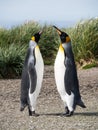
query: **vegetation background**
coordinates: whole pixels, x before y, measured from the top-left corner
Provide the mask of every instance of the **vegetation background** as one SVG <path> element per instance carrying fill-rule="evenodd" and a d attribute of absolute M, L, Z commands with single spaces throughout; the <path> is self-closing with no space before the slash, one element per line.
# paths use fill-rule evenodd
<path fill-rule="evenodd" d="M 50 65 L 54 63 L 55 56 L 56 56 L 60 41 L 60 40 L 57 33 L 53 27 L 51 26 L 53 25 L 40 25 L 40 24 L 36 22 L 31 21 L 27 23 L 10 29 L 0 28 L 0 78 L 20 78 L 24 61 L 24 60 L 28 46 L 29 40 L 30 40 L 32 35 L 42 29 L 44 31 L 39 42 L 39 44 L 45 64 L 48 65 Z M 90 19 L 85 21 L 81 21 L 71 28 L 62 28 L 63 31 L 67 31 L 65 32 L 68 33 L 71 38 L 73 51 L 75 56 L 76 63 L 78 66 L 82 66 L 84 68 L 88 68 L 96 66 L 98 66 L 98 18 L 96 19 Z"/>

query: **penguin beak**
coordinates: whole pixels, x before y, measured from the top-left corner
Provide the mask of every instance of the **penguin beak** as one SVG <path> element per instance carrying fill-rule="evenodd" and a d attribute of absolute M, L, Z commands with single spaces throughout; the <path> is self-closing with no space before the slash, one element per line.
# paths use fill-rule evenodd
<path fill-rule="evenodd" d="M 53 26 L 57 31 L 59 35 L 61 35 L 62 31 L 55 26 Z"/>
<path fill-rule="evenodd" d="M 39 35 L 40 35 L 44 32 L 42 31 L 43 30 L 39 31 Z"/>

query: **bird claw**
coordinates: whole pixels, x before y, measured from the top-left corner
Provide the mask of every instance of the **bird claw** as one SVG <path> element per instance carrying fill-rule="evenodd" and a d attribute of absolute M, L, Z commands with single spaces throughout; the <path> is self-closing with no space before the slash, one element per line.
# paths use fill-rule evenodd
<path fill-rule="evenodd" d="M 34 112 L 36 111 L 30 111 L 29 109 L 29 116 L 33 116 L 38 117 L 40 115 Z"/>

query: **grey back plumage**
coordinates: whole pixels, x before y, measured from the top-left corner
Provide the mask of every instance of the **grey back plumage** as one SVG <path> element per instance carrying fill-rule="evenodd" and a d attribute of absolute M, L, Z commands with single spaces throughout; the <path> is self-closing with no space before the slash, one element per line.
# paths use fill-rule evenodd
<path fill-rule="evenodd" d="M 78 98 L 79 100 L 81 98 L 79 90 L 79 83 L 77 75 L 76 65 L 75 64 L 74 55 L 72 50 L 71 43 L 66 43 L 68 44 L 63 45 L 65 52 L 66 57 L 65 55 L 66 58 L 65 59 L 64 65 L 65 63 L 66 68 L 64 80 L 66 92 L 70 95 L 72 91 L 74 93 L 75 97 L 75 102 L 78 102 Z"/>
<path fill-rule="evenodd" d="M 36 61 L 34 53 L 35 50 L 32 51 L 34 52 L 30 52 L 33 50 L 30 48 L 29 48 L 27 52 L 26 58 L 25 59 L 22 73 L 21 86 L 21 95 L 20 99 L 21 101 L 21 105 L 23 108 L 27 105 L 29 104 L 29 100 L 28 96 L 30 84 L 30 80 L 31 80 L 31 84 L 30 93 L 33 93 L 34 92 L 36 88 L 37 76 L 35 68 Z M 33 58 L 32 62 L 29 63 L 29 60 L 31 53 L 33 54 Z"/>

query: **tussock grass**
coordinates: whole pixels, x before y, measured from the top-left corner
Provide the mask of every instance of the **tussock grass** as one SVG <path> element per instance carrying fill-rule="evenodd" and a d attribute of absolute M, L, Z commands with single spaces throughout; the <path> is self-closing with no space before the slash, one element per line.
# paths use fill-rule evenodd
<path fill-rule="evenodd" d="M 98 19 L 89 19 L 91 20 L 83 21 L 79 22 L 75 27 L 67 30 L 71 37 L 73 45 L 73 49 L 75 56 L 76 61 L 78 61 L 78 62 L 82 59 L 86 60 L 84 61 L 89 61 L 91 59 L 98 59 Z"/>
<path fill-rule="evenodd" d="M 3 47 L 1 48 L 0 46 L 0 77 L 3 78 L 15 78 L 20 76 L 22 69 L 24 58 L 26 48 L 27 47 L 18 45 L 12 44 L 11 45 Z"/>
<path fill-rule="evenodd" d="M 39 42 L 39 44 L 45 64 L 47 64 L 49 65 L 54 63 L 55 55 L 56 57 L 58 47 L 60 43 L 60 40 L 58 35 L 55 29 L 50 25 L 40 25 L 39 23 L 30 21 L 30 22 L 24 24 L 7 30 L 8 29 L 0 28 L 0 77 L 6 78 L 11 77 L 20 76 L 25 56 L 29 41 L 30 40 L 32 35 L 37 32 L 43 29 L 43 33 Z M 72 43 L 72 47 L 74 52 L 76 62 L 80 64 L 81 66 L 81 62 L 82 60 L 88 62 L 88 61 L 92 61 L 91 58 L 94 61 L 98 60 L 98 19 L 89 19 L 91 20 L 81 21 L 75 25 L 76 26 L 72 28 L 66 28 L 68 29 L 63 28 L 62 30 L 66 31 L 69 35 L 71 38 Z"/>

